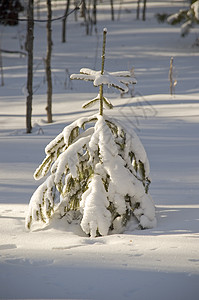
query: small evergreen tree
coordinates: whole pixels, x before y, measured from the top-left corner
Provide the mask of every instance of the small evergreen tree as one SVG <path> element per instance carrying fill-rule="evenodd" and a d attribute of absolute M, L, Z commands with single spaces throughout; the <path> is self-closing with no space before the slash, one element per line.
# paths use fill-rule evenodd
<path fill-rule="evenodd" d="M 199 0 L 190 0 L 190 5 L 188 9 L 182 9 L 180 10 L 176 13 L 172 15 L 167 18 L 167 22 L 172 25 L 176 25 L 177 24 L 182 23 L 181 30 L 181 34 L 183 37 L 187 35 L 190 31 L 191 28 L 194 27 L 195 24 L 199 24 Z"/>
<path fill-rule="evenodd" d="M 81 69 L 79 74 L 70 75 L 72 79 L 90 80 L 101 89 L 98 96 L 83 106 L 87 107 L 99 101 L 100 105 L 99 114 L 81 118 L 69 125 L 52 141 L 45 147 L 46 157 L 34 174 L 35 179 L 39 179 L 47 175 L 49 169 L 51 173 L 45 181 L 37 189 L 30 200 L 29 209 L 26 219 L 26 227 L 30 228 L 33 221 L 42 221 L 47 223 L 52 219 L 66 217 L 69 223 L 77 219 L 83 231 L 93 237 L 100 235 L 106 235 L 110 232 L 121 232 L 131 220 L 136 220 L 136 226 L 142 228 L 150 228 L 156 225 L 154 204 L 148 192 L 149 182 L 149 163 L 143 146 L 134 131 L 125 130 L 118 122 L 104 115 L 103 111 L 104 105 L 111 109 L 112 105 L 103 95 L 103 85 L 107 84 L 113 86 L 122 91 L 128 91 L 127 85 L 136 82 L 129 72 L 117 72 L 109 73 L 104 71 L 106 30 L 104 28 L 104 34 L 102 60 L 102 68 L 99 72 L 88 69 Z"/>

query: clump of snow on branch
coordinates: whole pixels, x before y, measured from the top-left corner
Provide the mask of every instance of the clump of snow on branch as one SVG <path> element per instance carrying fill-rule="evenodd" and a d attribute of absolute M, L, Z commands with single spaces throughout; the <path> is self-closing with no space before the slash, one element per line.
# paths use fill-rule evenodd
<path fill-rule="evenodd" d="M 189 20 L 188 21 L 182 24 L 181 29 L 181 35 L 183 36 L 187 35 L 190 31 L 190 30 L 192 27 L 192 22 L 193 21 Z"/>
<path fill-rule="evenodd" d="M 144 228 L 150 228 L 156 225 L 154 204 L 148 192 L 148 186 L 150 182 L 149 175 L 149 164 L 146 153 L 142 144 L 134 131 L 130 130 L 131 134 L 115 121 L 105 116 L 96 115 L 81 118 L 68 126 L 45 148 L 46 157 L 34 175 L 36 179 L 42 178 L 50 171 L 51 173 L 47 179 L 40 185 L 33 195 L 30 202 L 28 213 L 26 219 L 26 225 L 29 229 L 32 223 L 40 220 L 48 224 L 57 214 L 61 218 L 74 212 L 73 218 L 77 218 L 83 231 L 93 237 L 97 235 L 105 235 L 112 231 L 119 232 L 124 229 L 129 220 L 135 219 L 137 223 L 137 227 Z"/>
<path fill-rule="evenodd" d="M 199 22 L 199 0 L 198 0 L 192 4 L 191 7 L 192 8 L 194 12 L 195 17 Z"/>
<path fill-rule="evenodd" d="M 107 198 L 108 195 L 106 191 L 100 175 L 94 174 L 90 182 L 89 181 L 88 189 L 83 193 L 81 202 L 80 203 L 80 209 L 82 213 L 83 217 L 81 222 L 81 226 L 84 232 L 91 235 L 91 237 L 95 237 L 97 230 L 100 235 L 107 235 L 109 228 L 111 224 L 111 214 L 109 210 L 108 211 L 109 202 Z"/>
<path fill-rule="evenodd" d="M 133 76 L 132 78 L 132 74 L 130 71 L 110 72 L 104 71 L 102 75 L 100 71 L 96 71 L 91 69 L 85 68 L 80 69 L 80 74 L 73 74 L 69 77 L 72 79 L 78 79 L 88 81 L 93 81 L 94 86 L 99 86 L 103 84 L 110 86 L 112 86 L 122 91 L 123 92 L 128 92 L 128 84 L 136 84 L 136 80 Z"/>

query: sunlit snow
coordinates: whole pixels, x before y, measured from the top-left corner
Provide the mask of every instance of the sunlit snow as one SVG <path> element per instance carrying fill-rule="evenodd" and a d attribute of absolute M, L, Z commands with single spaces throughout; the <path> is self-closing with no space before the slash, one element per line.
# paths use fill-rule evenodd
<path fill-rule="evenodd" d="M 114 1 L 115 9 L 115 22 L 111 21 L 110 10 L 110 1 L 99 1 L 97 31 L 86 37 L 84 26 L 80 26 L 82 19 L 76 23 L 72 14 L 67 21 L 67 44 L 61 44 L 61 21 L 53 22 L 53 55 L 52 60 L 53 82 L 53 124 L 46 124 L 46 83 L 43 59 L 46 52 L 46 23 L 35 23 L 34 85 L 33 114 L 33 134 L 25 135 L 26 69 L 27 57 L 1 52 L 5 86 L 0 86 L 0 299 L 80 299 L 141 300 L 145 299 L 164 300 L 197 300 L 199 295 L 199 166 L 198 152 L 199 146 L 198 132 L 199 116 L 199 52 L 197 47 L 192 47 L 198 34 L 197 26 L 183 39 L 180 35 L 180 25 L 173 27 L 167 24 L 158 24 L 153 15 L 157 13 L 166 13 L 173 14 L 186 5 L 185 1 L 147 1 L 146 22 L 136 20 L 137 1 Z M 35 181 L 33 173 L 45 155 L 44 149 L 65 127 L 80 118 L 86 119 L 97 113 L 97 106 L 82 111 L 81 105 L 96 96 L 98 88 L 89 83 L 68 80 L 71 74 L 77 74 L 83 65 L 92 70 L 100 70 L 102 31 L 106 25 L 107 31 L 107 45 L 105 69 L 111 72 L 134 69 L 137 84 L 135 85 L 132 99 L 128 93 L 121 98 L 119 92 L 105 89 L 104 94 L 115 107 L 111 110 L 104 111 L 107 117 L 117 119 L 118 123 L 134 130 L 144 145 L 150 164 L 150 192 L 156 207 L 157 224 L 153 229 L 137 230 L 137 223 L 132 221 L 124 233 L 113 234 L 103 237 L 89 238 L 76 223 L 69 227 L 70 217 L 58 220 L 41 230 L 36 224 L 31 232 L 25 230 L 25 218 L 30 198 L 41 182 Z M 25 40 L 26 32 L 26 24 L 21 21 L 18 27 L 0 26 L 1 49 L 19 50 Z M 169 96 L 169 84 L 168 75 L 171 55 L 174 59 L 174 78 L 177 82 L 173 96 Z M 65 5 L 53 1 L 55 17 L 62 15 Z M 89 202 L 91 206 L 86 207 L 82 201 L 82 209 L 92 209 L 93 196 L 97 190 L 90 188 Z M 124 209 L 118 193 L 114 200 L 120 210 Z M 46 2 L 44 1 L 40 13 L 42 18 L 46 18 Z M 104 190 L 100 195 L 106 206 Z M 117 219 L 114 224 L 119 227 L 121 219 Z M 81 137 L 86 138 L 94 132 L 92 131 Z M 106 232 L 108 223 L 101 229 Z M 100 185 L 97 175 L 94 180 Z M 143 199 L 143 209 L 147 205 Z"/>

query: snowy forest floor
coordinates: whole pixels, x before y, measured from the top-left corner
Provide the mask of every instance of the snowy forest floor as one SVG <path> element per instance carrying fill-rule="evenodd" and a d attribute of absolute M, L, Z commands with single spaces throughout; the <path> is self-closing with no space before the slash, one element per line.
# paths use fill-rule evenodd
<path fill-rule="evenodd" d="M 26 57 L 13 54 L 2 53 L 5 86 L 0 88 L 0 299 L 40 298 L 45 299 L 150 299 L 187 299 L 194 300 L 199 298 L 199 127 L 199 48 L 192 46 L 199 32 L 197 27 L 185 38 L 180 38 L 180 28 L 158 23 L 153 15 L 158 12 L 174 12 L 185 4 L 181 1 L 155 1 L 150 1 L 147 10 L 147 20 L 144 22 L 135 20 L 136 1 L 124 1 L 119 21 L 110 21 L 109 0 L 99 5 L 97 32 L 86 37 L 84 26 L 74 20 L 74 16 L 70 16 L 67 27 L 67 44 L 61 44 L 61 22 L 53 22 L 53 54 L 52 61 L 53 83 L 53 124 L 46 124 L 46 87 L 43 61 L 46 49 L 46 33 L 45 24 L 35 23 L 34 82 L 35 93 L 33 103 L 33 133 L 26 135 L 25 130 L 25 113 Z M 157 224 L 156 228 L 142 231 L 129 228 L 125 233 L 90 239 L 78 228 L 69 226 L 63 218 L 58 225 L 42 230 L 26 231 L 24 225 L 25 217 L 29 201 L 38 184 L 33 178 L 34 171 L 44 157 L 44 147 L 68 124 L 81 116 L 85 116 L 97 111 L 95 107 L 86 111 L 81 109 L 82 104 L 96 95 L 97 91 L 90 83 L 70 82 L 68 74 L 78 73 L 81 67 L 100 69 L 102 30 L 105 26 L 108 30 L 105 69 L 109 71 L 129 70 L 134 66 L 137 83 L 134 90 L 135 97 L 126 96 L 122 98 L 111 89 L 104 92 L 114 105 L 114 110 L 105 112 L 134 127 L 147 152 L 151 168 L 151 182 L 150 191 L 156 206 Z M 16 27 L 6 27 L 0 26 L 1 48 L 19 50 L 21 41 L 25 38 L 26 25 L 22 22 Z M 174 76 L 177 81 L 174 95 L 170 97 L 168 75 L 171 55 L 174 57 Z M 59 16 L 62 12 L 57 4 L 54 15 Z M 44 9 L 41 16 L 45 16 Z"/>

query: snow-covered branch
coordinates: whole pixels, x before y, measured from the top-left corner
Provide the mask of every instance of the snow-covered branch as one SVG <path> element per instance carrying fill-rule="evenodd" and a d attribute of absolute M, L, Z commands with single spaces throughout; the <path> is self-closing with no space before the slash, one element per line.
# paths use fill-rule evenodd
<path fill-rule="evenodd" d="M 80 69 L 80 74 L 73 74 L 69 77 L 72 79 L 77 79 L 87 81 L 93 81 L 94 86 L 106 85 L 115 87 L 123 92 L 128 92 L 128 84 L 134 84 L 137 82 L 135 78 L 133 76 L 132 78 L 132 73 L 128 71 L 110 72 L 104 71 L 102 75 L 100 71 L 96 71 L 91 69 L 85 68 Z"/>
<path fill-rule="evenodd" d="M 190 31 L 191 28 L 194 27 L 195 24 L 199 24 L 199 0 L 197 0 L 187 9 L 179 10 L 178 12 L 172 15 L 167 18 L 167 22 L 172 25 L 176 25 L 177 24 L 182 23 L 181 28 L 181 34 L 183 37 L 187 35 Z"/>

